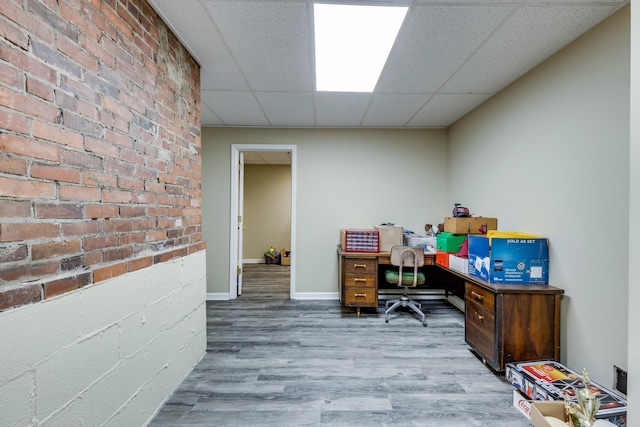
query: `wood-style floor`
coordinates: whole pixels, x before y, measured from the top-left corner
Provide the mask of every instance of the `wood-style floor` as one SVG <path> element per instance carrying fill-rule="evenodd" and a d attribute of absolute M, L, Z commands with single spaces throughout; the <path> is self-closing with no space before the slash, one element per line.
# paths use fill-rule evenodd
<path fill-rule="evenodd" d="M 289 300 L 289 268 L 275 265 L 245 265 L 244 292 L 236 301 L 207 301 L 208 346 L 206 356 L 174 393 L 150 425 L 155 427 L 168 426 L 307 426 L 323 425 L 354 426 L 525 427 L 531 424 L 512 405 L 512 388 L 501 375 L 494 373 L 475 356 L 464 342 L 464 314 L 443 300 L 428 300 L 422 303 L 429 319 L 427 328 L 410 313 L 397 313 L 385 324 L 383 308 L 363 310 L 360 318 L 350 309 L 342 309 L 338 301 L 309 301 Z"/>

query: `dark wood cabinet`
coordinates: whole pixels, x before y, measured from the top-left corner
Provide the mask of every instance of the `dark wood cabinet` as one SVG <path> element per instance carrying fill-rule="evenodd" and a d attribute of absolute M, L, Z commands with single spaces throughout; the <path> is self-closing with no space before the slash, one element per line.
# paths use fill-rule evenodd
<path fill-rule="evenodd" d="M 345 255 L 340 257 L 341 302 L 344 307 L 355 307 L 359 316 L 361 307 L 378 307 L 377 266 L 377 261 L 375 256 L 360 255 Z"/>
<path fill-rule="evenodd" d="M 490 366 L 497 371 L 504 371 L 506 363 L 537 360 L 560 360 L 560 307 L 563 290 L 547 285 L 521 284 L 493 284 L 478 280 L 468 278 L 465 282 L 465 339 L 468 345 Z"/>

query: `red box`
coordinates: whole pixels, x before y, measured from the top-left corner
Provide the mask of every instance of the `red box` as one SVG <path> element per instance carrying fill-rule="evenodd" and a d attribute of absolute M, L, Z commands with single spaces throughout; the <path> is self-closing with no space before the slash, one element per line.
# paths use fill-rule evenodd
<path fill-rule="evenodd" d="M 440 265 L 444 267 L 449 267 L 449 254 L 450 253 L 438 250 L 436 252 L 435 260 L 436 264 Z"/>

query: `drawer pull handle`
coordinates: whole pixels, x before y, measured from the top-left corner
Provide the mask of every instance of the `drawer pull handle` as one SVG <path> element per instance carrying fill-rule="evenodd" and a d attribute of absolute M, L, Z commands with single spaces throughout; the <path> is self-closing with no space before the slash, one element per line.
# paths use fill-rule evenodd
<path fill-rule="evenodd" d="M 360 278 L 354 278 L 354 282 L 365 282 L 366 284 L 366 279 Z"/>
<path fill-rule="evenodd" d="M 484 316 L 480 315 L 478 315 L 478 319 L 479 321 L 483 321 L 484 320 Z"/>
<path fill-rule="evenodd" d="M 354 264 L 356 263 L 353 264 L 354 268 L 365 268 L 368 266 L 365 264 Z"/>
<path fill-rule="evenodd" d="M 471 295 L 478 301 L 483 301 L 484 297 L 481 295 L 473 291 L 471 291 Z"/>
<path fill-rule="evenodd" d="M 367 294 L 366 293 L 362 294 L 356 293 L 353 295 L 356 297 L 361 297 L 366 298 Z"/>

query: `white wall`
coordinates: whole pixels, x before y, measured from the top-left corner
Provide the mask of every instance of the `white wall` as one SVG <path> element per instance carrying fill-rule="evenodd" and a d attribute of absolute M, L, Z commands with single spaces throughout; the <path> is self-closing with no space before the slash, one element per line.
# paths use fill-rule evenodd
<path fill-rule="evenodd" d="M 630 122 L 630 225 L 629 234 L 630 238 L 629 265 L 629 305 L 628 358 L 629 375 L 628 382 L 628 399 L 635 405 L 629 409 L 628 416 L 629 425 L 640 425 L 640 334 L 636 328 L 640 323 L 640 259 L 640 123 L 637 119 L 640 115 L 640 3 L 636 0 L 632 0 L 631 5 L 631 64 L 630 117 L 633 118 Z"/>
<path fill-rule="evenodd" d="M 228 295 L 229 248 L 230 174 L 231 144 L 280 144 L 297 145 L 297 215 L 296 292 L 301 295 L 307 293 L 334 293 L 337 299 L 338 287 L 337 248 L 340 228 L 371 228 L 376 224 L 391 221 L 421 233 L 425 223 L 439 223 L 450 206 L 445 205 L 446 165 L 446 131 L 438 130 L 258 129 L 204 128 L 202 135 L 203 173 L 203 236 L 207 243 L 207 291 L 212 294 Z"/>
<path fill-rule="evenodd" d="M 569 46 L 454 125 L 449 131 L 449 156 L 448 193 L 449 201 L 463 200 L 471 208 L 485 215 L 498 217 L 500 229 L 535 233 L 550 239 L 550 283 L 565 290 L 562 306 L 562 361 L 576 370 L 587 369 L 594 380 L 608 387 L 612 386 L 613 364 L 627 369 L 629 202 L 629 9 L 626 8 Z"/>
<path fill-rule="evenodd" d="M 188 256 L 114 278 L 44 302 L 0 313 L 0 426 L 51 425 L 68 426 L 77 425 L 99 425 L 140 426 L 146 423 L 202 357 L 206 347 L 205 284 L 205 250 Z"/>

